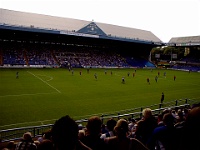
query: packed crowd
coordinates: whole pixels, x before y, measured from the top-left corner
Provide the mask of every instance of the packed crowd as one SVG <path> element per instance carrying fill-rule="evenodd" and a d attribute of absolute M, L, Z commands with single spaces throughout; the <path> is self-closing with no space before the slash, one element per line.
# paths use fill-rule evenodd
<path fill-rule="evenodd" d="M 32 47 L 32 48 L 24 50 L 13 49 L 9 49 L 5 51 L 4 50 L 2 54 L 3 56 L 3 61 L 2 59 L 3 64 L 8 65 L 45 65 L 54 66 L 58 65 L 68 67 L 69 65 L 74 68 L 77 67 L 100 67 L 104 66 L 109 67 L 126 67 L 130 66 L 126 61 L 126 59 L 119 54 L 114 52 L 108 52 L 97 50 L 69 50 L 59 49 L 53 50 L 43 49 L 35 47 L 36 48 Z"/>
<path fill-rule="evenodd" d="M 55 54 L 57 59 L 59 60 L 60 64 L 69 64 L 73 67 L 88 67 L 86 66 L 95 67 L 105 66 L 110 67 L 124 67 L 129 66 L 125 58 L 116 53 L 112 52 L 107 52 L 96 50 L 81 50 L 77 51 L 56 51 Z"/>
<path fill-rule="evenodd" d="M 11 49 L 4 51 L 3 52 L 3 64 L 16 65 L 55 65 L 56 63 L 50 51 L 44 49 L 42 50 L 35 48 L 37 49 L 21 50 L 15 49 Z"/>
<path fill-rule="evenodd" d="M 200 139 L 199 135 L 200 131 L 200 105 L 197 104 L 190 108 L 180 109 L 178 108 L 173 110 L 169 109 L 163 110 L 163 112 L 156 117 L 152 115 L 152 112 L 150 108 L 143 109 L 142 113 L 143 117 L 137 120 L 131 118 L 127 120 L 125 119 L 120 119 L 117 121 L 112 118 L 108 119 L 105 126 L 101 120 L 98 116 L 93 116 L 89 118 L 87 123 L 85 127 L 77 124 L 71 117 L 67 115 L 62 117 L 56 121 L 51 130 L 45 132 L 42 136 L 37 139 L 33 139 L 30 132 L 24 133 L 22 140 L 17 142 L 11 142 L 2 150 L 93 150 L 154 150 L 200 150 L 200 145 L 199 143 Z"/>
<path fill-rule="evenodd" d="M 196 51 L 183 58 L 179 61 L 178 60 L 174 66 L 173 64 L 173 67 L 171 68 L 184 70 L 195 71 L 200 71 L 200 52 L 198 51 Z"/>

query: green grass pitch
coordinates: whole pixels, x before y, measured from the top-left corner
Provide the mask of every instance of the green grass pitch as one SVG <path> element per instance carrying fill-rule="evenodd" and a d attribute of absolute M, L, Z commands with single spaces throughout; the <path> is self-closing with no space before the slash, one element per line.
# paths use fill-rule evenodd
<path fill-rule="evenodd" d="M 74 69 L 74 75 L 66 69 L 49 69 L 0 69 L 0 129 L 5 129 L 17 127 L 54 123 L 56 119 L 67 114 L 71 116 L 75 119 L 82 119 L 89 115 L 98 114 L 103 114 L 106 112 L 112 112 L 129 109 L 137 107 L 151 105 L 160 102 L 161 93 L 165 92 L 165 102 L 177 99 L 189 98 L 194 99 L 200 99 L 200 74 L 195 72 L 188 73 L 190 72 L 167 70 L 162 70 L 156 69 L 152 71 L 148 69 L 137 69 L 134 78 L 132 74 L 136 69 L 106 69 L 107 73 L 105 75 L 105 69 L 90 69 L 88 74 L 86 69 Z M 155 81 L 155 77 L 158 73 L 159 70 L 160 74 L 157 84 Z M 19 78 L 16 80 L 16 72 L 19 71 Z M 125 84 L 122 83 L 122 77 L 125 77 Z M 150 80 L 150 86 L 147 82 L 147 76 Z M 94 76 L 95 72 L 98 75 L 96 80 Z M 166 78 L 162 75 L 166 71 Z M 176 81 L 173 80 L 174 75 L 176 75 Z M 78 74 L 81 70 L 82 75 Z M 126 75 L 129 71 L 130 76 Z"/>

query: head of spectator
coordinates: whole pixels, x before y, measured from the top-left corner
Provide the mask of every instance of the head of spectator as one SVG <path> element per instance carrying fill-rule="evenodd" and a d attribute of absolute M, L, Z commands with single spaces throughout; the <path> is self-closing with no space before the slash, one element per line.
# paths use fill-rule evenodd
<path fill-rule="evenodd" d="M 114 128 L 117 122 L 117 121 L 111 118 L 111 120 L 110 118 L 107 122 L 107 128 L 109 131 L 113 131 Z"/>
<path fill-rule="evenodd" d="M 169 109 L 164 109 L 162 113 L 163 115 L 167 113 L 171 113 L 172 112 L 171 108 L 167 108 Z"/>
<path fill-rule="evenodd" d="M 30 132 L 27 132 L 23 134 L 23 136 L 22 141 L 17 143 L 15 150 L 21 150 L 22 148 L 28 150 L 36 150 L 37 148 L 37 147 L 33 140 L 32 141 L 32 136 Z"/>
<path fill-rule="evenodd" d="M 82 143 L 86 145 L 92 149 L 99 150 L 105 149 L 105 145 L 104 140 L 100 138 L 101 134 L 101 127 L 102 123 L 100 118 L 97 116 L 93 116 L 89 118 L 87 124 L 86 123 L 86 128 L 84 137 L 81 138 L 83 139 L 80 139 Z"/>
<path fill-rule="evenodd" d="M 39 136 L 38 141 L 41 142 L 45 139 L 47 139 L 51 140 L 52 137 L 51 130 L 47 130 L 49 131 L 46 131 L 42 133 L 42 137 L 40 137 Z"/>
<path fill-rule="evenodd" d="M 79 130 L 82 130 L 84 128 L 82 124 L 79 124 L 78 126 Z"/>
<path fill-rule="evenodd" d="M 101 126 L 101 133 L 103 134 L 108 132 L 107 128 L 106 130 L 106 126 L 107 125 L 103 124 Z"/>
<path fill-rule="evenodd" d="M 189 112 L 189 109 L 188 108 L 184 108 L 184 118 L 186 119 L 187 116 Z"/>
<path fill-rule="evenodd" d="M 93 116 L 89 118 L 86 126 L 87 130 L 86 133 L 90 135 L 93 135 L 100 136 L 101 132 L 101 127 L 102 123 L 100 118 L 97 116 Z"/>
<path fill-rule="evenodd" d="M 171 113 L 174 114 L 176 113 L 175 110 L 172 110 Z"/>
<path fill-rule="evenodd" d="M 152 117 L 152 110 L 150 108 L 147 108 L 143 109 L 142 113 L 143 117 L 144 120 Z"/>
<path fill-rule="evenodd" d="M 124 119 L 119 119 L 117 122 L 116 127 L 115 125 L 114 130 L 116 134 L 116 135 L 118 138 L 122 138 L 127 137 L 127 134 L 129 130 L 128 126 L 128 122 Z"/>
<path fill-rule="evenodd" d="M 76 147 L 81 145 L 78 136 L 78 124 L 71 118 L 67 115 L 63 117 L 56 121 L 52 128 L 52 140 L 56 150 L 63 150 L 65 149 L 70 150 L 74 150 Z"/>
<path fill-rule="evenodd" d="M 169 127 L 173 127 L 174 125 L 174 118 L 172 114 L 170 113 L 166 113 L 165 115 L 164 113 L 163 120 L 164 125 L 168 126 Z"/>
<path fill-rule="evenodd" d="M 162 126 L 163 124 L 163 114 L 161 113 L 162 114 L 158 114 L 157 121 L 158 126 Z"/>
<path fill-rule="evenodd" d="M 136 124 L 136 120 L 133 118 L 129 118 L 129 122 L 128 127 L 129 125 L 129 130 L 131 131 L 135 129 L 134 125 Z"/>
<path fill-rule="evenodd" d="M 82 140 L 85 136 L 85 130 L 81 129 L 83 130 L 79 130 L 78 134 L 79 140 Z"/>
<path fill-rule="evenodd" d="M 51 140 L 52 135 L 51 130 L 49 130 L 43 133 L 43 137 L 44 139 L 48 139 Z"/>
<path fill-rule="evenodd" d="M 15 148 L 15 142 L 14 141 L 10 141 L 7 145 L 7 148 L 10 150 L 14 150 Z"/>
<path fill-rule="evenodd" d="M 32 139 L 31 132 L 27 132 L 23 134 L 23 140 L 31 142 L 34 141 Z"/>
<path fill-rule="evenodd" d="M 184 115 L 181 109 L 179 109 L 177 113 L 177 122 L 180 122 L 185 120 Z"/>
<path fill-rule="evenodd" d="M 104 138 L 115 136 L 115 135 L 114 131 L 113 131 L 116 124 L 117 123 L 116 120 L 115 120 L 112 118 L 110 119 L 106 122 L 107 126 L 107 130 L 109 130 L 105 133 L 100 135 L 102 136 L 99 138 L 104 139 L 106 139 Z"/>

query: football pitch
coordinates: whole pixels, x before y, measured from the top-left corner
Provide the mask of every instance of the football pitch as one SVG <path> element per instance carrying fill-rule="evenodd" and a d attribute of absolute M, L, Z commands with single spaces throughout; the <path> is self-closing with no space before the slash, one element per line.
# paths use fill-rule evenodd
<path fill-rule="evenodd" d="M 123 110 L 160 103 L 161 93 L 164 92 L 165 96 L 164 102 L 187 98 L 200 100 L 200 74 L 195 72 L 188 72 L 163 69 L 137 69 L 135 73 L 135 69 L 90 69 L 88 73 L 86 69 L 74 69 L 73 72 L 66 69 L 51 69 L 45 68 L 43 69 L 0 69 L 0 129 L 7 129 L 19 127 L 38 125 L 53 123 L 61 117 L 67 114 L 76 119 L 82 119 L 92 115 L 96 115 Z M 155 81 L 155 76 L 157 76 L 160 71 L 160 75 L 158 78 L 158 82 Z M 16 78 L 16 72 L 19 72 L 19 78 Z M 122 77 L 125 77 L 125 83 L 122 83 Z M 147 83 L 147 78 L 150 78 L 150 84 Z M 96 72 L 97 79 L 93 76 Z M 176 80 L 174 82 L 174 75 L 176 76 Z M 166 77 L 164 76 L 164 72 L 166 72 Z M 133 78 L 133 73 L 135 74 Z"/>

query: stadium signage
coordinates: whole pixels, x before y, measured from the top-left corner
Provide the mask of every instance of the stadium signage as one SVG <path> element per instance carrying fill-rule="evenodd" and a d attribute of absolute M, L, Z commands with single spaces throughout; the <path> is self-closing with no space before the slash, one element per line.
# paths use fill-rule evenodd
<path fill-rule="evenodd" d="M 191 46 L 200 45 L 200 43 L 180 43 L 176 44 L 176 46 Z"/>
<path fill-rule="evenodd" d="M 175 46 L 175 43 L 166 43 L 166 46 Z"/>
<path fill-rule="evenodd" d="M 162 45 L 162 43 L 158 42 L 154 42 L 155 45 Z"/>
<path fill-rule="evenodd" d="M 60 31 L 60 34 L 70 35 L 79 36 L 86 37 L 99 38 L 99 36 L 98 35 L 94 35 L 81 33 L 74 32 L 66 31 Z"/>

